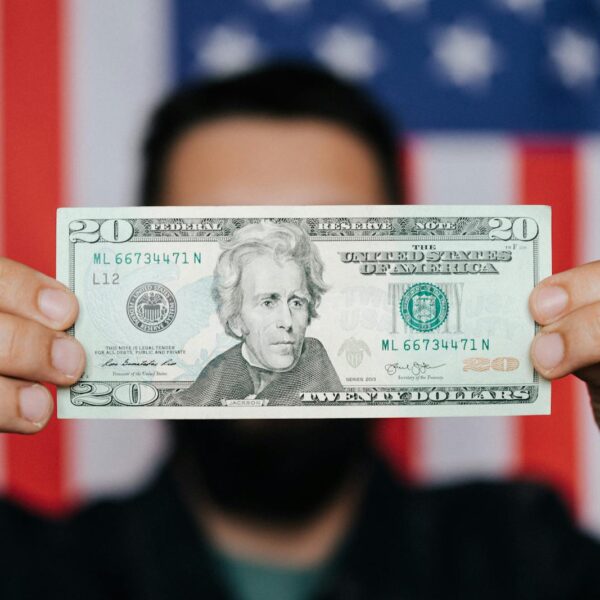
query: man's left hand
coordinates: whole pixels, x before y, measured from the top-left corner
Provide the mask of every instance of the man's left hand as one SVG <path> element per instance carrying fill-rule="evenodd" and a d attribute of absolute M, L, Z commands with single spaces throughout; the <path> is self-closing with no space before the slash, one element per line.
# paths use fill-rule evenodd
<path fill-rule="evenodd" d="M 554 379 L 573 373 L 586 382 L 589 390 L 596 422 L 600 427 L 600 261 L 596 261 L 550 276 L 539 283 L 530 295 L 529 305 L 532 316 L 542 327 L 532 344 L 531 350 L 532 360 L 537 371 L 547 379 Z"/>

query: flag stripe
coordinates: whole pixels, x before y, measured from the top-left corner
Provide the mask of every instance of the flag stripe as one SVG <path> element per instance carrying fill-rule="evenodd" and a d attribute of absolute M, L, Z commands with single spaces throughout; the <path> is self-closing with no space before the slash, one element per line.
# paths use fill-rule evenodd
<path fill-rule="evenodd" d="M 416 202 L 420 204 L 457 204 L 461 205 L 502 204 L 510 203 L 514 197 L 514 182 L 517 171 L 515 160 L 515 148 L 511 138 L 501 136 L 475 135 L 464 135 L 457 132 L 452 135 L 429 135 L 418 138 L 413 155 Z"/>
<path fill-rule="evenodd" d="M 103 422 L 93 421 L 81 421 L 74 430 L 72 438 L 75 451 L 71 458 L 75 492 L 84 500 L 97 499 L 101 497 L 128 494 L 138 489 L 152 477 L 163 463 L 170 447 L 170 440 L 163 422 L 159 421 L 127 421 L 112 420 Z"/>
<path fill-rule="evenodd" d="M 576 405 L 576 424 L 578 433 L 576 450 L 578 454 L 578 465 L 577 470 L 581 478 L 580 489 L 580 502 L 577 512 L 581 525 L 593 533 L 600 536 L 600 504 L 598 500 L 600 496 L 600 434 L 591 409 L 589 396 L 585 384 L 581 381 L 575 381 Z"/>
<path fill-rule="evenodd" d="M 61 200 L 62 141 L 61 104 L 61 1 L 49 0 L 41 3 L 34 0 L 6 0 L 2 4 L 2 14 L 4 48 L 2 69 L 4 98 L 2 117 L 3 122 L 5 167 L 3 179 L 3 196 L 11 200 L 5 204 L 5 249 L 9 257 L 26 263 L 48 274 L 54 274 L 55 239 L 55 211 Z M 62 465 L 65 427 L 53 418 L 46 430 L 32 438 L 6 437 L 7 477 L 8 493 L 34 507 L 55 511 L 64 509 L 68 500 L 65 495 Z"/>
<path fill-rule="evenodd" d="M 6 464 L 6 458 L 5 437 L 0 435 L 0 495 L 4 495 L 6 492 L 6 473 L 7 469 Z"/>
<path fill-rule="evenodd" d="M 4 86 L 4 61 L 0 58 L 0 256 L 5 256 L 6 250 L 4 243 L 4 233 L 6 226 L 6 217 L 4 208 L 6 203 L 6 199 L 4 195 L 4 138 L 3 120 L 5 91 Z M 6 474 L 6 463 L 5 436 L 0 434 L 0 494 L 5 494 Z M 0 7 L 0 57 L 5 55 L 4 42 L 3 11 Z"/>
<path fill-rule="evenodd" d="M 513 435 L 514 418 L 482 417 L 472 418 L 432 419 L 425 422 L 422 430 L 423 438 L 421 443 L 423 471 L 427 480 L 439 482 L 450 480 L 469 478 L 485 478 L 505 475 L 510 469 L 514 450 Z"/>
<path fill-rule="evenodd" d="M 514 147 L 508 138 L 485 136 L 454 136 L 425 136 L 416 144 L 412 159 L 415 172 L 414 179 L 418 182 L 415 190 L 416 202 L 422 204 L 507 204 L 514 195 L 513 181 L 516 170 L 514 158 Z M 504 474 L 512 463 L 513 450 L 513 419 L 508 417 L 485 418 L 421 419 L 418 426 L 420 438 L 418 442 L 419 470 L 423 480 L 434 480 L 472 476 L 491 476 Z"/>
<path fill-rule="evenodd" d="M 592 136 L 581 140 L 578 145 L 578 163 L 580 167 L 578 175 L 581 182 L 581 191 L 582 207 L 578 214 L 579 250 L 580 260 L 586 261 L 600 260 L 600 136 Z"/>
<path fill-rule="evenodd" d="M 120 206 L 136 204 L 140 148 L 144 129 L 151 109 L 164 93 L 171 78 L 169 3 L 165 0 L 127 0 L 103 0 L 99 2 L 84 2 L 69 0 L 65 3 L 68 10 L 67 29 L 70 46 L 66 61 L 68 71 L 66 80 L 70 109 L 69 163 L 70 167 L 67 191 L 72 206 Z"/>
<path fill-rule="evenodd" d="M 420 457 L 420 439 L 418 421 L 410 418 L 394 419 L 381 419 L 377 425 L 375 441 L 376 447 L 392 468 L 399 476 L 408 480 L 416 480 L 421 478 L 419 455 Z"/>
<path fill-rule="evenodd" d="M 548 204 L 552 206 L 553 238 L 553 273 L 559 272 L 574 266 L 577 261 L 576 250 L 579 190 L 577 172 L 577 154 L 574 145 L 567 141 L 543 141 L 525 141 L 521 147 L 520 166 L 521 201 L 525 204 Z M 581 492 L 577 446 L 577 414 L 575 381 L 571 377 L 552 382 L 552 412 L 550 416 L 526 417 L 519 419 L 518 449 L 516 472 L 534 476 L 553 483 L 574 509 L 578 509 Z"/>
<path fill-rule="evenodd" d="M 580 262 L 588 262 L 600 259 L 600 136 L 595 136 L 581 140 L 579 147 L 579 176 L 581 183 L 581 196 L 582 204 L 578 220 Z M 582 488 L 582 500 L 580 512 L 582 523 L 596 534 L 600 534 L 600 461 L 600 433 L 591 413 L 589 397 L 585 385 L 578 385 L 579 404 L 579 454 L 581 458 Z"/>
<path fill-rule="evenodd" d="M 170 54 L 169 3 L 165 0 L 142 0 L 87 2 L 67 0 L 66 29 L 69 46 L 65 59 L 69 122 L 67 144 L 67 158 L 70 165 L 65 191 L 71 205 L 88 206 L 118 206 L 135 204 L 139 172 L 139 148 L 150 110 L 165 91 L 170 78 Z M 163 422 L 104 421 L 86 420 L 73 423 L 71 443 L 73 450 L 66 465 L 71 493 L 84 499 L 127 492 L 147 480 L 166 453 L 168 445 Z"/>
<path fill-rule="evenodd" d="M 6 216 L 4 208 L 6 201 L 4 194 L 4 179 L 5 175 L 4 164 L 4 135 L 3 122 L 5 93 L 4 61 L 1 57 L 5 55 L 4 23 L 4 12 L 0 6 L 0 183 L 0 256 L 4 256 L 6 251 L 4 243 L 4 237 L 6 225 Z"/>

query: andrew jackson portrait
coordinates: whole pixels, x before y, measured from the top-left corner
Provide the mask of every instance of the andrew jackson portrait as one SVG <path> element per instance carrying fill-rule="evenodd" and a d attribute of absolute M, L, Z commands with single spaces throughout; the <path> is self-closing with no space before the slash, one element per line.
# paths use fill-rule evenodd
<path fill-rule="evenodd" d="M 264 221 L 243 226 L 225 243 L 215 268 L 212 292 L 220 320 L 227 334 L 238 340 L 237 344 L 215 357 L 207 364 L 191 387 L 167 396 L 163 405 L 200 406 L 220 406 L 225 399 L 247 400 L 264 399 L 275 400 L 277 405 L 296 404 L 300 392 L 323 391 L 342 391 L 343 387 L 323 345 L 315 338 L 305 337 L 306 329 L 317 315 L 317 309 L 326 288 L 323 278 L 323 263 L 316 248 L 305 231 L 293 224 Z"/>

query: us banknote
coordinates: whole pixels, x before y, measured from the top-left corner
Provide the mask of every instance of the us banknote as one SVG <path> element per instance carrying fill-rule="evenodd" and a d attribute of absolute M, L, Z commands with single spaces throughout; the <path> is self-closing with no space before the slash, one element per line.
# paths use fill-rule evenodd
<path fill-rule="evenodd" d="M 75 385 L 59 391 L 59 416 L 65 418 L 301 418 L 543 414 L 550 412 L 550 386 L 533 368 L 528 352 L 537 328 L 528 311 L 528 296 L 535 285 L 551 273 L 550 208 L 543 206 L 274 206 L 260 207 L 60 208 L 57 233 L 57 275 L 78 297 L 81 312 L 71 332 L 83 345 L 88 360 L 84 375 Z"/>

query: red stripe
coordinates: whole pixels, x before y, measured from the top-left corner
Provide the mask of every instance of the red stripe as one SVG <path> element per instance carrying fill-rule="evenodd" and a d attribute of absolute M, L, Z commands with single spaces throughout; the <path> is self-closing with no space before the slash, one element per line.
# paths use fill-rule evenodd
<path fill-rule="evenodd" d="M 4 143 L 3 154 L 5 162 L 2 182 L 5 201 L 5 246 L 7 255 L 49 274 L 54 274 L 55 239 L 55 216 L 62 194 L 61 78 L 61 34 L 62 8 L 60 0 L 5 0 L 1 3 L 4 46 L 2 57 L 3 121 Z M 64 509 L 67 503 L 65 481 L 61 467 L 63 462 L 65 430 L 54 418 L 44 432 L 32 437 L 7 436 L 7 487 L 9 494 L 33 507 L 54 512 Z"/>
<path fill-rule="evenodd" d="M 545 141 L 525 143 L 522 147 L 520 159 L 522 204 L 550 204 L 552 208 L 553 234 L 553 273 L 570 268 L 576 264 L 578 231 L 576 226 L 579 208 L 579 193 L 577 175 L 577 157 L 574 145 L 568 142 L 551 143 Z M 520 452 L 517 470 L 519 474 L 533 475 L 551 483 L 561 492 L 574 509 L 580 506 L 581 495 L 579 471 L 580 465 L 577 449 L 577 411 L 575 382 L 571 376 L 552 384 L 552 416 L 520 418 L 518 422 Z"/>
<path fill-rule="evenodd" d="M 406 418 L 391 419 L 381 419 L 377 424 L 375 440 L 376 448 L 396 473 L 403 478 L 414 481 L 419 480 L 421 476 L 421 470 L 417 458 L 419 454 L 418 450 L 420 439 L 418 426 L 416 419 Z"/>

